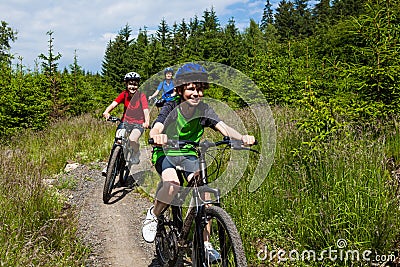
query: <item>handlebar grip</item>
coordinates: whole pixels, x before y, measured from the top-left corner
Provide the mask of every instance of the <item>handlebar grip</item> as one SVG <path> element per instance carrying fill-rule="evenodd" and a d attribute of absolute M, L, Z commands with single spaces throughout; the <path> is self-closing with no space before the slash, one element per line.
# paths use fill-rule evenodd
<path fill-rule="evenodd" d="M 111 116 L 107 119 L 107 121 L 116 122 L 121 121 L 121 119 L 117 117 Z"/>

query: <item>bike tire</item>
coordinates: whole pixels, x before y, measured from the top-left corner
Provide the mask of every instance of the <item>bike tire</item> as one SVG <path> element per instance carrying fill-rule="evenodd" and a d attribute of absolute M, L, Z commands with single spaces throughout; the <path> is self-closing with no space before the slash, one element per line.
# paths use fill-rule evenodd
<path fill-rule="evenodd" d="M 116 146 L 113 151 L 108 164 L 106 177 L 103 190 L 103 201 L 106 205 L 108 203 L 112 196 L 112 191 L 115 187 L 116 183 L 116 177 L 121 174 L 120 169 L 122 161 L 123 155 L 122 149 L 120 146 Z"/>
<path fill-rule="evenodd" d="M 177 234 L 176 230 L 172 225 L 170 209 L 168 209 L 162 216 L 163 223 L 159 223 L 157 227 L 157 234 L 155 240 L 156 253 L 159 264 L 164 267 L 170 267 L 175 266 L 178 259 L 178 254 L 177 247 L 178 249 L 177 240 Z"/>
<path fill-rule="evenodd" d="M 243 267 L 247 266 L 247 263 L 245 254 L 240 235 L 235 224 L 229 214 L 219 206 L 209 206 L 204 209 L 208 220 L 211 221 L 210 241 L 216 251 L 220 254 L 221 258 L 218 262 L 210 263 L 206 256 L 204 260 L 206 266 L 222 266 L 226 267 L 230 266 Z M 200 248 L 199 241 L 203 241 L 203 237 L 198 238 L 195 234 L 193 245 L 193 257 L 198 257 L 200 254 L 198 247 Z M 193 259 L 192 258 L 193 266 L 205 266 L 197 258 Z"/>

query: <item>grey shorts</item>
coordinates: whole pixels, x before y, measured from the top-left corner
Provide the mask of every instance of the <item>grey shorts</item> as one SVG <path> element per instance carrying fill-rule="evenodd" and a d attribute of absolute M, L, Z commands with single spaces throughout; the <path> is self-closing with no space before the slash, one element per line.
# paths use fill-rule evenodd
<path fill-rule="evenodd" d="M 197 157 L 195 156 L 189 155 L 191 156 L 161 156 L 157 161 L 155 165 L 155 168 L 157 172 L 161 175 L 162 171 L 168 168 L 172 168 L 176 169 L 177 167 L 181 167 L 185 173 L 185 177 L 186 177 L 190 174 L 195 172 L 199 170 L 199 162 Z"/>
<path fill-rule="evenodd" d="M 120 129 L 126 129 L 126 131 L 130 134 L 133 130 L 134 129 L 138 129 L 142 135 L 144 131 L 143 125 L 142 127 L 142 124 L 131 124 L 124 122 L 123 122 L 118 125 L 117 130 Z"/>

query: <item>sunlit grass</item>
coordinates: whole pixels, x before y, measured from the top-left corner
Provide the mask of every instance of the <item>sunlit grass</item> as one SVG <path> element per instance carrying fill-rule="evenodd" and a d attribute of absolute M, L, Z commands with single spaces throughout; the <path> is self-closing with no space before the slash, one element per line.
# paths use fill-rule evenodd
<path fill-rule="evenodd" d="M 53 175 L 61 172 L 68 161 L 83 163 L 106 160 L 112 143 L 115 126 L 111 125 L 87 115 L 77 118 L 60 122 L 43 132 L 27 132 L 15 137 L 7 147 L 3 146 L 0 150 L 0 227 L 0 256 L 1 266 L 84 266 L 89 250 L 83 246 L 77 237 L 76 229 L 77 223 L 74 209 L 64 209 L 64 198 L 54 189 L 46 186 L 42 179 L 55 177 Z M 60 189 L 73 189 L 78 181 L 70 180 L 59 180 L 56 187 Z"/>
<path fill-rule="evenodd" d="M 250 194 L 247 189 L 251 176 L 242 180 L 231 194 L 223 199 L 226 207 L 234 218 L 241 233 L 248 257 L 253 264 L 270 266 L 274 262 L 258 260 L 257 253 L 267 247 L 270 251 L 282 249 L 288 253 L 292 250 L 300 251 L 307 249 L 319 252 L 330 247 L 334 250 L 339 239 L 347 240 L 347 249 L 363 251 L 368 250 L 383 254 L 395 250 L 399 235 L 399 222 L 400 216 L 398 196 L 399 181 L 390 174 L 385 163 L 386 158 L 394 157 L 398 166 L 400 162 L 399 151 L 399 131 L 383 131 L 379 133 L 361 132 L 350 129 L 322 144 L 319 150 L 312 152 L 304 150 L 299 154 L 292 153 L 293 149 L 298 149 L 308 137 L 297 129 L 292 120 L 296 117 L 292 110 L 276 109 L 274 112 L 277 130 L 277 146 L 274 163 L 261 188 Z M 349 262 L 324 260 L 324 265 L 347 266 Z M 318 266 L 321 262 L 300 263 Z M 301 264 L 290 262 L 286 265 L 298 266 Z M 255 162 L 251 165 L 249 169 L 255 169 Z"/>
<path fill-rule="evenodd" d="M 311 250 L 318 252 L 330 247 L 334 250 L 339 239 L 346 239 L 348 249 L 369 250 L 384 254 L 397 249 L 400 225 L 398 196 L 399 192 L 399 181 L 393 176 L 400 163 L 400 138 L 398 127 L 387 127 L 385 131 L 373 132 L 369 130 L 357 131 L 350 128 L 325 142 L 314 152 L 306 151 L 301 143 L 310 137 L 297 129 L 293 120 L 299 116 L 297 110 L 276 107 L 273 111 L 277 132 L 277 146 L 273 165 L 261 187 L 253 193 L 249 193 L 248 186 L 252 177 L 246 174 L 227 196 L 223 197 L 223 205 L 235 220 L 243 240 L 249 263 L 254 266 L 278 266 L 277 260 L 259 260 L 257 254 L 262 250 Z M 111 147 L 116 125 L 88 116 L 83 116 L 55 124 L 46 131 L 37 133 L 25 133 L 13 139 L 8 147 L 1 147 L 0 162 L 0 260 L 3 266 L 84 266 L 89 250 L 81 244 L 76 234 L 76 218 L 73 209 L 65 209 L 63 199 L 56 191 L 45 186 L 42 180 L 62 171 L 67 161 L 86 163 L 96 161 L 106 161 Z M 350 262 L 324 260 L 304 262 L 287 262 L 281 265 L 298 266 L 350 266 Z M 73 180 L 59 180 L 56 187 L 73 189 L 77 182 Z M 239 112 L 247 127 L 253 125 L 252 116 L 245 110 Z M 251 173 L 257 162 L 257 155 L 252 153 L 248 169 Z M 222 137 L 212 131 L 206 131 L 206 138 L 216 140 Z M 292 153 L 296 149 L 300 149 L 300 153 Z M 146 135 L 140 143 L 145 144 Z M 237 154 L 243 151 L 230 151 Z"/>

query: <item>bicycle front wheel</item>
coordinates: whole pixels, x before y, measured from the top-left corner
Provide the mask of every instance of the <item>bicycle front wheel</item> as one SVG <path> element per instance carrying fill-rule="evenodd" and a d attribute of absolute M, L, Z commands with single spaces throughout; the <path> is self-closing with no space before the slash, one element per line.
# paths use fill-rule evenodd
<path fill-rule="evenodd" d="M 214 256 L 209 255 L 209 253 L 205 250 L 205 261 L 207 266 L 238 266 L 242 267 L 247 265 L 245 254 L 239 233 L 232 219 L 228 213 L 220 207 L 216 206 L 209 206 L 205 208 L 208 224 L 206 227 L 210 235 L 210 241 L 214 249 Z M 219 257 L 215 255 L 215 250 L 219 255 Z M 202 236 L 199 240 L 203 240 Z M 193 253 L 198 255 L 201 253 Z"/>
<path fill-rule="evenodd" d="M 103 201 L 106 205 L 107 204 L 111 198 L 112 194 L 112 190 L 116 187 L 117 180 L 116 177 L 121 174 L 120 170 L 125 166 L 121 165 L 124 163 L 123 156 L 123 151 L 121 146 L 116 146 L 113 151 L 112 153 L 108 164 L 106 177 L 104 186 L 103 191 Z"/>

